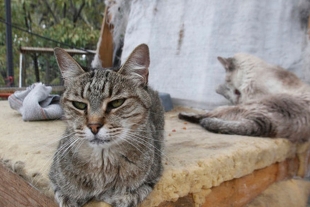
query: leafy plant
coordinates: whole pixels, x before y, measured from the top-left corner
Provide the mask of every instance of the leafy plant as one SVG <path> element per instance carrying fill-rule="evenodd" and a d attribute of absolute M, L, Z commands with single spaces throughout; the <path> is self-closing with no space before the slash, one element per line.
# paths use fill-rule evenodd
<path fill-rule="evenodd" d="M 64 0 L 11 0 L 12 19 L 13 53 L 15 84 L 18 79 L 19 73 L 19 49 L 21 46 L 34 47 L 41 47 L 52 48 L 56 47 L 95 50 L 97 42 L 99 38 L 104 9 L 104 4 L 102 0 Z M 38 53 L 27 53 L 26 62 L 24 66 L 27 70 L 27 74 L 23 74 L 26 78 L 24 84 L 28 85 L 40 81 L 50 83 L 60 83 L 58 68 L 54 58 L 53 54 L 45 55 Z M 0 0 L 1 7 L 0 8 L 0 69 L 0 86 L 5 85 L 5 79 L 7 78 L 5 32 L 5 0 Z M 81 58 L 76 59 L 85 65 L 87 59 L 79 57 Z"/>

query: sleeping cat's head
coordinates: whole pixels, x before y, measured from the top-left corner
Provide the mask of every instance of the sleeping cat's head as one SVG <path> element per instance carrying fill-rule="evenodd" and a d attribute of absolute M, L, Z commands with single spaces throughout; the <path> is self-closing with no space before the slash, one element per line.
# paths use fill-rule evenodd
<path fill-rule="evenodd" d="M 64 109 L 65 118 L 68 124 L 68 129 L 78 137 L 87 141 L 91 146 L 103 148 L 119 143 L 129 134 L 133 133 L 143 127 L 146 119 L 149 115 L 149 109 L 151 105 L 151 100 L 147 90 L 149 58 L 149 51 L 147 45 L 143 44 L 135 49 L 121 68 L 117 72 L 107 69 L 95 69 L 88 72 L 84 71 L 74 59 L 70 55 L 60 48 L 55 49 L 55 55 L 64 80 L 65 90 L 62 99 L 62 105 Z"/>
<path fill-rule="evenodd" d="M 235 59 L 233 58 L 229 58 L 217 57 L 217 58 L 224 68 L 225 70 L 225 83 L 226 81 L 227 85 L 230 85 L 236 88 L 235 84 L 236 84 L 235 82 L 238 71 L 239 72 L 237 67 L 235 63 Z"/>
<path fill-rule="evenodd" d="M 234 58 L 227 58 L 219 57 L 217 58 L 224 68 L 226 72 L 225 83 L 222 84 L 217 87 L 216 92 L 221 95 L 225 97 L 227 99 L 233 104 L 238 104 L 240 99 L 241 93 L 237 87 L 235 81 L 236 73 L 238 73 L 235 63 L 234 64 L 235 60 Z"/>
<path fill-rule="evenodd" d="M 226 76 L 225 81 L 228 83 L 233 85 L 234 87 L 238 89 L 245 82 L 250 78 L 256 74 L 262 71 L 262 68 L 270 68 L 269 71 L 273 66 L 256 56 L 250 54 L 244 53 L 237 53 L 232 57 L 227 58 L 219 57 L 217 58 L 224 68 L 226 73 Z"/>
<path fill-rule="evenodd" d="M 216 92 L 221 95 L 223 96 L 233 104 L 235 105 L 240 103 L 240 100 L 241 94 L 239 90 L 235 88 L 231 85 L 230 86 L 227 82 L 223 82 L 225 83 L 219 85 L 216 89 Z"/>

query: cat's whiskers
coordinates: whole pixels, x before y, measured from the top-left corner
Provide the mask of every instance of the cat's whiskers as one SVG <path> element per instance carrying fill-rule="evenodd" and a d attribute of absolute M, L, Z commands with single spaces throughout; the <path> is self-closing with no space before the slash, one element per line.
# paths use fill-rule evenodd
<path fill-rule="evenodd" d="M 73 133 L 75 132 L 71 133 L 65 136 L 63 136 L 60 138 L 58 137 L 54 139 L 50 139 L 49 141 L 45 142 L 44 143 L 44 147 L 55 147 L 56 150 L 57 144 L 58 146 L 60 140 L 64 139 L 71 136 L 76 133 Z M 39 144 L 38 141 L 35 139 L 26 139 L 28 140 L 23 140 L 23 142 L 28 143 L 26 144 L 34 148 L 35 148 L 39 151 L 43 149 L 41 141 Z"/>
<path fill-rule="evenodd" d="M 155 152 L 157 155 L 165 157 L 168 162 L 171 163 L 172 163 L 169 158 L 169 157 L 165 155 L 162 149 L 157 149 L 156 146 L 152 145 L 154 144 L 150 142 L 148 142 L 144 139 L 148 139 L 152 140 L 152 139 L 145 136 L 138 135 L 134 133 L 130 132 L 128 132 L 128 134 L 129 136 L 124 139 L 126 141 L 133 146 L 137 148 L 134 144 L 129 141 L 132 140 L 133 140 L 141 144 L 145 147 L 146 147 L 150 150 L 156 149 L 155 150 Z M 149 145 L 146 145 L 147 144 Z"/>
<path fill-rule="evenodd" d="M 127 132 L 127 134 L 137 135 L 136 133 L 132 132 L 129 131 L 132 130 L 134 131 L 137 132 L 155 132 L 155 131 L 159 132 L 163 132 L 167 134 L 168 133 L 164 130 L 139 130 L 135 129 L 133 130 L 132 127 L 125 127 L 127 128 L 123 127 L 122 128 L 118 127 L 120 128 L 114 128 L 119 130 L 122 131 L 124 129 L 130 129 Z M 150 140 L 154 140 L 154 138 L 145 136 L 138 135 L 143 139 L 146 140 L 146 139 Z M 163 139 L 161 140 L 156 140 L 159 142 L 164 143 L 165 140 Z M 136 125 L 138 124 L 134 124 L 132 125 Z M 114 135 L 118 135 L 120 134 L 116 134 Z M 109 133 L 111 134 L 110 131 Z"/>
<path fill-rule="evenodd" d="M 70 148 L 72 148 L 77 142 L 81 140 L 81 138 L 77 138 L 72 141 L 70 139 L 70 142 L 65 147 L 58 150 L 58 153 L 62 153 L 56 157 L 59 158 L 57 159 L 62 158 L 69 152 Z"/>
<path fill-rule="evenodd" d="M 67 153 L 68 153 L 70 148 L 75 147 L 77 150 L 75 151 L 78 151 L 78 148 L 80 148 L 82 144 L 82 142 L 78 142 L 82 139 L 80 138 L 78 138 L 73 140 L 71 139 L 59 148 L 57 149 L 57 153 L 63 151 L 60 156 L 56 156 L 56 152 L 53 157 L 52 157 L 48 160 L 45 163 L 41 168 L 39 171 L 40 172 L 42 172 L 42 174 L 46 174 L 46 172 L 50 169 L 46 167 L 49 165 L 53 159 L 63 159 Z M 34 178 L 31 182 L 34 187 L 38 186 L 37 185 L 40 180 L 39 177 L 35 182 Z M 73 132 L 71 135 L 74 134 Z M 69 135 L 65 136 L 68 137 Z"/>
<path fill-rule="evenodd" d="M 114 129 L 109 129 L 107 135 L 111 137 L 115 136 L 119 136 L 122 132 L 122 128 L 112 128 Z"/>
<path fill-rule="evenodd" d="M 63 136 L 59 139 L 50 141 L 46 143 L 45 142 L 45 146 L 51 146 L 56 143 L 58 144 L 60 141 L 73 135 L 74 134 L 76 133 L 74 132 L 72 133 L 71 133 L 65 136 Z M 47 160 L 49 161 L 53 159 L 54 159 L 55 155 L 54 153 L 53 156 L 52 156 Z M 55 148 L 56 151 L 59 149 Z M 60 147 L 64 147 L 66 146 L 62 146 Z"/>
<path fill-rule="evenodd" d="M 65 151 L 66 151 L 75 144 L 72 142 L 77 142 L 79 138 L 75 140 L 70 140 L 58 148 L 56 151 L 58 153 L 64 150 Z M 42 172 L 42 171 L 45 173 L 45 171 L 50 170 L 46 167 L 51 163 L 51 161 L 57 157 L 55 152 L 55 154 L 48 159 L 44 164 L 44 165 L 41 166 L 41 170 L 38 172 Z M 75 133 L 70 133 L 72 134 L 62 137 L 62 139 L 67 137 Z M 57 158 L 62 158 L 66 153 L 62 152 L 64 153 L 59 157 Z M 44 169 L 46 170 L 43 171 L 43 168 Z M 68 149 L 65 149 L 66 148 Z"/>
<path fill-rule="evenodd" d="M 134 126 L 138 124 L 134 124 L 130 127 L 122 127 L 116 128 L 122 130 L 124 129 L 133 131 L 142 132 L 156 132 L 154 131 L 159 132 L 167 132 L 164 130 L 152 130 L 146 129 L 148 130 L 138 129 L 133 129 L 133 125 Z M 151 137 L 145 137 L 148 139 L 154 139 Z"/>
<path fill-rule="evenodd" d="M 76 138 L 78 139 L 71 140 L 63 146 L 61 147 L 63 148 L 59 148 L 59 152 L 63 150 L 64 150 L 61 154 L 61 156 L 57 156 L 56 159 L 62 159 L 71 151 L 68 149 L 75 147 L 75 150 L 72 152 L 74 156 L 75 153 L 78 153 L 80 147 L 82 146 L 83 142 L 81 142 L 82 138 Z"/>
<path fill-rule="evenodd" d="M 128 131 L 128 134 L 139 136 L 140 136 L 141 139 L 146 140 L 152 140 L 150 141 L 155 140 L 151 137 L 146 136 L 135 134 L 137 133 Z M 153 132 L 155 131 L 145 130 L 133 130 L 135 131 L 144 132 L 142 131 L 149 132 Z M 162 140 L 156 140 L 157 142 L 164 143 L 164 139 Z"/>
<path fill-rule="evenodd" d="M 52 161 L 55 157 L 56 156 L 54 152 L 53 156 L 49 157 L 40 167 L 41 168 L 36 171 L 40 172 L 39 174 L 40 176 L 37 175 L 37 174 L 31 178 L 31 183 L 34 187 L 38 186 L 39 181 L 40 182 L 42 175 L 48 174 L 47 173 L 50 167 L 48 167 L 51 163 Z M 58 138 L 57 143 L 61 140 L 69 137 L 76 133 L 74 132 L 62 137 L 59 140 Z M 62 146 L 58 149 L 55 150 L 57 151 L 66 147 L 71 143 L 69 143 L 67 144 Z M 53 144 L 57 141 L 52 141 L 54 142 L 48 142 Z"/>
<path fill-rule="evenodd" d="M 141 153 L 141 157 L 145 157 L 145 154 L 149 152 L 147 151 L 143 151 L 141 150 L 136 146 L 127 140 L 125 139 L 122 140 L 129 144 L 135 148 Z M 145 165 L 145 166 L 140 164 L 140 166 L 138 165 L 135 166 L 141 170 L 144 170 L 146 166 L 147 168 L 148 166 L 149 165 Z M 126 170 L 127 172 L 129 171 L 127 170 Z"/>
<path fill-rule="evenodd" d="M 145 151 L 142 151 L 138 146 L 134 145 L 135 144 L 131 142 L 130 139 L 127 138 L 133 138 L 131 137 L 127 137 L 123 139 L 122 140 L 126 142 L 135 148 L 141 153 L 143 154 Z M 141 144 L 149 149 L 153 149 L 151 147 L 139 142 Z"/>

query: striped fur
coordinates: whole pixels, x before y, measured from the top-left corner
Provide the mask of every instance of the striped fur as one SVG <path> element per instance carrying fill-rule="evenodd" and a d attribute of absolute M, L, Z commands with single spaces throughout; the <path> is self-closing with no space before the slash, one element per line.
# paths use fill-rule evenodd
<path fill-rule="evenodd" d="M 49 175 L 52 184 L 55 190 L 55 197 L 60 206 L 77 207 L 83 205 L 92 199 L 104 201 L 115 207 L 123 207 L 136 206 L 145 199 L 161 176 L 162 166 L 161 162 L 164 126 L 164 112 L 158 94 L 147 85 L 149 59 L 148 46 L 140 45 L 134 50 L 123 67 L 116 71 L 105 69 L 96 69 L 86 72 L 64 51 L 60 49 L 55 49 L 55 54 L 65 82 L 66 89 L 62 97 L 62 103 L 67 124 L 67 129 L 59 144 Z"/>

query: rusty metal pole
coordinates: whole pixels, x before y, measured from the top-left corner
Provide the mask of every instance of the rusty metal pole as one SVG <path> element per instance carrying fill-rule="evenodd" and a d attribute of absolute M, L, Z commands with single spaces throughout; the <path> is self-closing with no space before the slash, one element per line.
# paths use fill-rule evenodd
<path fill-rule="evenodd" d="M 13 85 L 14 87 L 14 69 L 13 64 L 12 37 L 11 17 L 11 0 L 7 0 L 5 1 L 6 19 L 6 49 L 7 69 L 7 85 L 12 87 Z"/>

